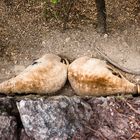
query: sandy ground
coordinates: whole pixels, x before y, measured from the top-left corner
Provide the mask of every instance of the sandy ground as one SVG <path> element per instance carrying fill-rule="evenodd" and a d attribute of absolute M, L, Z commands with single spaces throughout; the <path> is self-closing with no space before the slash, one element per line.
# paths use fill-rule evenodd
<path fill-rule="evenodd" d="M 34 58 L 35 59 L 41 56 L 46 53 L 52 53 L 59 54 L 68 58 L 71 62 L 78 57 L 86 55 L 100 58 L 104 59 L 95 51 L 94 46 L 98 47 L 101 50 L 117 63 L 130 69 L 135 70 L 140 70 L 140 8 L 140 4 L 138 0 L 131 0 L 127 2 L 121 2 L 121 0 L 117 1 L 113 0 L 112 3 L 110 1 L 107 2 L 108 26 L 109 35 L 101 35 L 96 32 L 96 18 L 94 22 L 92 17 L 95 17 L 96 13 L 92 16 L 91 12 L 88 13 L 90 5 L 86 0 L 83 2 L 83 6 L 87 6 L 84 11 L 81 7 L 81 12 L 77 13 L 77 14 L 88 17 L 90 19 L 86 20 L 85 18 L 79 20 L 80 15 L 76 22 L 71 20 L 68 24 L 70 28 L 64 32 L 62 32 L 61 24 L 58 20 L 57 22 L 52 19 L 48 20 L 45 20 L 43 15 L 44 3 L 43 1 L 23 1 L 11 0 L 13 1 L 5 0 L 1 0 L 0 3 L 0 69 L 0 82 L 10 78 L 16 75 L 32 62 Z M 140 84 L 140 75 L 137 76 L 128 74 L 122 72 L 128 79 L 132 81 Z M 71 88 L 67 85 L 64 91 L 66 91 L 68 87 L 71 93 L 72 92 Z M 73 10 L 77 11 L 78 3 Z M 87 2 L 89 6 L 85 3 Z"/>

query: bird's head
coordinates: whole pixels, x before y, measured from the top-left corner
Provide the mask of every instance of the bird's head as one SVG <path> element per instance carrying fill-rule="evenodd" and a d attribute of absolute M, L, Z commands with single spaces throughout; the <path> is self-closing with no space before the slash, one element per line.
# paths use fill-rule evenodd
<path fill-rule="evenodd" d="M 36 60 L 35 62 L 39 63 L 38 62 L 40 63 L 48 61 L 56 62 L 60 62 L 64 64 L 69 65 L 69 63 L 67 59 L 58 55 L 50 53 L 48 54 L 46 54 L 41 57 L 41 58 Z"/>

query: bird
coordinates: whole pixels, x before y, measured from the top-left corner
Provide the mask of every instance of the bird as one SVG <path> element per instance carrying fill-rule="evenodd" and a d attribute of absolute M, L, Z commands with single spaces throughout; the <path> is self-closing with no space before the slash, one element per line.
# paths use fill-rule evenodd
<path fill-rule="evenodd" d="M 1 83 L 0 86 L 0 93 L 8 95 L 21 94 L 28 94 L 33 93 L 41 95 L 42 94 L 52 94 L 56 92 L 62 88 L 65 84 L 67 79 L 67 74 L 68 62 L 67 60 L 62 58 L 55 54 L 48 53 L 48 54 L 43 55 L 42 57 L 36 60 L 18 75 L 17 76 L 10 79 Z"/>
<path fill-rule="evenodd" d="M 140 93 L 140 86 L 130 82 L 117 70 L 107 63 L 106 61 L 95 58 L 90 57 L 86 56 L 82 56 L 71 63 L 68 67 L 68 79 L 72 88 L 73 88 L 76 94 L 82 96 L 105 96 L 119 94 L 127 94 L 131 93 L 133 94 Z"/>

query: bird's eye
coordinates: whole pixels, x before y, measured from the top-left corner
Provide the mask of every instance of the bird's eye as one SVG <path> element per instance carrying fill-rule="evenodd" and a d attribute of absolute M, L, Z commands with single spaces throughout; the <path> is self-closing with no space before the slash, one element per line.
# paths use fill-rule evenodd
<path fill-rule="evenodd" d="M 37 63 L 36 61 L 32 63 L 32 65 L 36 65 L 38 62 Z"/>
<path fill-rule="evenodd" d="M 110 67 L 107 68 L 112 72 L 112 74 L 120 78 L 122 78 L 121 74 L 118 72 L 114 70 Z"/>

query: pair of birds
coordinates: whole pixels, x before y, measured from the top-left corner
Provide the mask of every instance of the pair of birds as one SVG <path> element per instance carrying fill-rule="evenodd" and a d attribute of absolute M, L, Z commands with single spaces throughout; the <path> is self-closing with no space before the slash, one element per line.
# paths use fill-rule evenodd
<path fill-rule="evenodd" d="M 40 94 L 47 94 L 52 95 L 62 88 L 65 84 L 68 77 L 68 79 L 72 87 L 77 95 L 85 96 L 89 95 L 94 96 L 102 96 L 111 95 L 119 93 L 140 93 L 139 86 L 136 85 L 130 82 L 124 78 L 121 74 L 117 72 L 110 66 L 104 61 L 95 58 L 91 58 L 86 56 L 78 58 L 69 65 L 67 60 L 63 59 L 58 56 L 54 54 L 47 54 L 42 57 L 34 62 L 25 69 L 25 70 L 15 77 L 8 80 L 0 84 L 0 93 L 11 95 L 16 94 L 14 93 L 20 94 L 24 93 L 25 94 L 33 93 Z"/>

